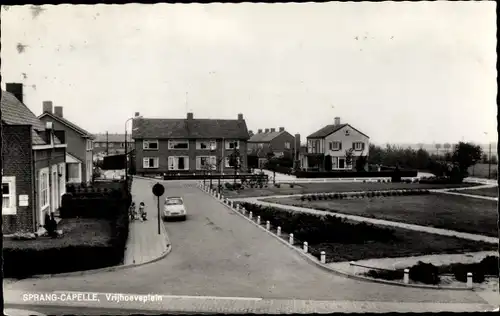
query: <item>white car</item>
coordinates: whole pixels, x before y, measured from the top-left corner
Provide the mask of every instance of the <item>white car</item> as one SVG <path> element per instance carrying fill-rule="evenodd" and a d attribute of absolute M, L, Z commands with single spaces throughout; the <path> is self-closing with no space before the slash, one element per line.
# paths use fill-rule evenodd
<path fill-rule="evenodd" d="M 167 197 L 165 201 L 163 216 L 164 220 L 173 219 L 186 220 L 187 215 L 186 211 L 182 197 Z"/>

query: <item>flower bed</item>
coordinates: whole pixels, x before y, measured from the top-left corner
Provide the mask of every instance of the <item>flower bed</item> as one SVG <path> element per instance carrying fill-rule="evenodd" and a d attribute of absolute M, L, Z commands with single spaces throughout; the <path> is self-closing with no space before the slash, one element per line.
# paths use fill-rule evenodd
<path fill-rule="evenodd" d="M 302 195 L 300 198 L 301 201 L 334 200 L 342 199 L 369 198 L 379 197 L 400 196 L 419 195 L 423 195 L 430 194 L 430 191 L 425 189 L 404 189 L 400 190 L 380 191 L 364 191 L 356 192 L 336 193 L 316 194 L 312 194 Z"/>

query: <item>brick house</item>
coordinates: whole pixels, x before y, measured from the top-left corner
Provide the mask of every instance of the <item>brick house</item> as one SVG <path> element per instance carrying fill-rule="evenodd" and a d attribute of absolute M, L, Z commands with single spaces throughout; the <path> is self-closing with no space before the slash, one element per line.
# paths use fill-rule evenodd
<path fill-rule="evenodd" d="M 63 132 L 56 134 L 51 124 L 43 124 L 23 102 L 23 84 L 8 83 L 1 96 L 2 124 L 2 215 L 3 223 L 2 228 L 5 234 L 10 234 L 18 232 L 34 232 L 45 223 L 45 215 L 57 211 L 60 205 L 62 195 L 66 193 L 65 164 L 66 145 L 59 139 L 64 136 Z"/>
<path fill-rule="evenodd" d="M 106 154 L 113 155 L 125 154 L 125 134 L 103 134 L 94 134 L 93 145 L 93 150 L 94 156 L 105 156 Z M 132 139 L 130 135 L 127 135 L 127 146 L 129 152 L 133 147 Z"/>
<path fill-rule="evenodd" d="M 324 170 L 328 171 L 335 170 L 350 170 L 354 168 L 356 160 L 359 156 L 368 156 L 369 152 L 369 137 L 349 124 L 341 124 L 339 117 L 335 117 L 335 123 L 324 127 L 307 137 L 307 152 L 302 154 L 301 160 L 304 169 L 309 170 Z M 349 153 L 353 154 L 350 165 L 346 158 Z M 331 159 L 331 164 L 325 160 Z M 331 168 L 327 167 L 331 165 Z"/>
<path fill-rule="evenodd" d="M 240 151 L 240 172 L 247 172 L 247 141 L 249 136 L 246 124 L 242 114 L 238 114 L 238 118 L 234 120 L 214 119 L 193 119 L 193 113 L 188 113 L 186 119 L 159 119 L 143 118 L 137 113 L 133 121 L 133 127 L 132 138 L 134 142 L 136 170 L 137 174 L 150 175 L 160 175 L 164 173 L 195 173 L 200 174 L 207 170 L 216 173 L 233 173 L 234 169 L 229 165 L 229 156 L 234 152 L 235 148 Z"/>
<path fill-rule="evenodd" d="M 53 107 L 52 101 L 43 101 L 43 113 L 38 117 L 43 123 L 52 122 L 56 133 L 64 132 L 65 138 L 63 141 L 67 146 L 66 159 L 67 183 L 87 183 L 92 180 L 93 170 L 93 142 L 94 136 L 90 133 L 63 117 L 63 107 L 59 106 Z"/>
<path fill-rule="evenodd" d="M 268 157 L 268 153 L 272 152 L 275 157 L 284 157 L 292 159 L 297 159 L 295 148 L 300 147 L 300 134 L 295 134 L 295 136 L 286 131 L 284 127 L 280 127 L 277 131 L 273 128 L 268 128 L 263 131 L 262 129 L 258 129 L 257 133 L 252 135 L 248 141 L 248 156 L 258 156 L 258 167 L 262 168 L 267 161 Z"/>

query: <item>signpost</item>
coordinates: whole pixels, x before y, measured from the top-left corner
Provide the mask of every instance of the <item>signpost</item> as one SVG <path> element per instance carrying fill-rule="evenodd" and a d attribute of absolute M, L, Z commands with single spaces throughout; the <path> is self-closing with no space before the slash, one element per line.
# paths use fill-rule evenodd
<path fill-rule="evenodd" d="M 152 190 L 153 194 L 157 197 L 158 217 L 158 234 L 161 234 L 161 221 L 160 202 L 160 197 L 164 194 L 165 190 L 164 186 L 159 183 L 157 183 L 153 186 Z"/>

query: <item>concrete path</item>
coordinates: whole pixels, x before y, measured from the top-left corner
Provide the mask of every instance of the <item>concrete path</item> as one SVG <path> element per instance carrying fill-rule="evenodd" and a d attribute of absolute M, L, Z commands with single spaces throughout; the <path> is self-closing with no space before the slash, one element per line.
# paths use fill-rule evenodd
<path fill-rule="evenodd" d="M 352 312 L 356 313 L 365 312 L 376 312 L 380 313 L 397 312 L 471 312 L 491 311 L 497 307 L 486 303 L 476 303 L 458 302 L 454 303 L 432 302 L 420 303 L 373 301 L 347 301 L 343 300 L 331 301 L 304 299 L 265 299 L 258 297 L 217 297 L 183 296 L 151 295 L 152 300 L 147 300 L 148 296 L 143 294 L 84 292 L 73 292 L 89 298 L 81 301 L 56 299 L 64 292 L 52 292 L 57 298 L 52 301 L 44 302 L 43 310 L 47 310 L 53 307 L 56 312 L 58 307 L 64 307 L 68 310 L 79 308 L 79 313 L 87 314 L 85 309 L 100 309 L 104 314 L 110 310 L 122 311 L 115 314 L 121 314 L 127 310 L 140 310 L 144 312 L 158 311 L 164 313 L 204 313 L 245 314 L 249 313 L 270 314 L 298 313 L 302 314 L 313 313 Z M 26 305 L 33 304 L 30 309 L 36 309 L 36 305 L 31 301 L 23 301 L 21 292 L 9 292 L 6 297 L 9 302 Z M 73 294 L 66 291 L 64 295 Z"/>
<path fill-rule="evenodd" d="M 462 196 L 472 198 L 488 200 L 494 201 L 498 201 L 498 197 L 493 197 L 477 195 L 461 193 L 457 192 L 446 191 L 440 190 L 429 190 L 430 192 L 439 193 L 445 194 Z"/>
<path fill-rule="evenodd" d="M 164 225 L 160 221 L 160 231 L 158 231 L 158 226 L 157 203 L 156 199 L 152 194 L 150 189 L 144 186 L 143 180 L 133 180 L 132 187 L 132 192 L 133 200 L 137 206 L 141 201 L 145 202 L 148 221 L 141 222 L 140 220 L 131 221 L 129 227 L 129 237 L 127 242 L 124 260 L 124 265 L 137 265 L 146 263 L 158 259 L 166 254 L 170 245 Z"/>
<path fill-rule="evenodd" d="M 460 232 L 449 230 L 411 224 L 377 219 L 358 216 L 325 211 L 301 207 L 264 202 L 260 200 L 262 198 L 247 198 L 245 201 L 266 206 L 270 206 L 293 211 L 321 215 L 331 215 L 340 217 L 359 222 L 366 222 L 379 225 L 402 228 L 417 231 L 425 232 L 433 234 L 456 237 L 466 239 L 485 242 L 495 244 L 499 244 L 499 238 L 473 234 Z"/>

